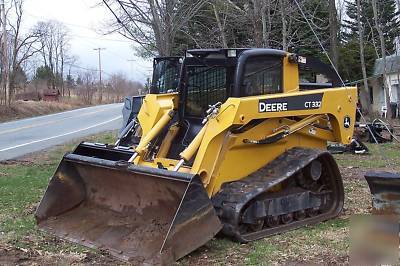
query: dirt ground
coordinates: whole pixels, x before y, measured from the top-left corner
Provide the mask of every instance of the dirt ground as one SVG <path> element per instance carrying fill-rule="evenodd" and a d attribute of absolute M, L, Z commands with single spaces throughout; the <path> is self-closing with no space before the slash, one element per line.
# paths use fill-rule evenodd
<path fill-rule="evenodd" d="M 26 248 L 21 248 L 10 245 L 5 244 L 0 242 L 0 265 L 77 265 L 81 264 L 96 265 L 103 265 L 116 264 L 117 262 L 112 258 L 108 255 L 96 254 L 89 252 L 76 253 L 72 252 L 60 252 L 56 253 L 52 252 L 42 251 L 38 249 Z M 53 244 L 57 244 L 56 242 Z"/>
<path fill-rule="evenodd" d="M 322 264 L 327 265 L 334 264 L 349 265 L 349 245 L 350 220 L 353 215 L 366 214 L 370 213 L 371 207 L 371 196 L 364 175 L 368 170 L 377 169 L 388 171 L 400 171 L 400 144 L 386 144 L 381 146 L 371 145 L 371 155 L 360 156 L 345 154 L 335 156 L 341 171 L 345 188 L 345 207 L 340 217 L 317 225 L 303 228 L 247 244 L 239 244 L 223 237 L 218 236 L 203 246 L 177 262 L 176 265 L 299 265 Z M 127 263 L 116 260 L 105 252 L 85 248 L 58 239 L 38 230 L 35 225 L 33 214 L 50 177 L 63 153 L 75 145 L 71 144 L 45 152 L 37 153 L 21 159 L 0 163 L 0 265 L 127 265 Z M 104 143 L 115 136 L 108 135 L 94 138 Z M 6 190 L 13 186 L 17 189 L 10 193 L 10 199 L 1 189 L 2 185 Z M 33 177 L 39 175 L 47 176 L 30 183 Z"/>
<path fill-rule="evenodd" d="M 226 265 L 242 265 L 237 261 L 243 261 L 247 265 L 349 265 L 349 259 L 348 246 L 349 226 L 336 228 L 335 221 L 339 223 L 350 220 L 352 215 L 369 214 L 371 209 L 371 198 L 364 177 L 366 171 L 359 168 L 347 167 L 342 167 L 341 170 L 346 193 L 345 206 L 340 216 L 333 222 L 331 227 L 322 225 L 322 231 L 318 232 L 318 224 L 315 230 L 311 229 L 311 234 L 308 236 L 308 230 L 300 229 L 296 230 L 252 243 L 238 246 L 238 249 L 228 249 L 225 255 L 226 259 Z M 184 258 L 184 265 L 213 265 L 218 264 L 219 260 L 213 262 L 211 257 L 207 255 L 213 248 L 213 243 L 208 243 L 203 247 L 191 254 L 186 258 Z M 261 258 L 257 259 L 255 263 L 248 259 L 247 255 L 255 249 L 259 249 L 266 254 L 270 250 L 262 248 L 262 242 L 278 246 L 277 250 L 273 250 L 272 255 L 262 258 L 263 254 L 258 254 Z M 332 241 L 339 245 L 337 250 L 332 248 L 325 241 L 329 242 Z M 316 231 L 324 237 L 312 236 Z"/>

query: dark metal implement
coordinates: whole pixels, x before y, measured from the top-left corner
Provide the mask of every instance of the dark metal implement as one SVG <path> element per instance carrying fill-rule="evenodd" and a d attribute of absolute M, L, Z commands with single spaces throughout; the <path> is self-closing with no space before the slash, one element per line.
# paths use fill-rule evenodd
<path fill-rule="evenodd" d="M 368 172 L 365 176 L 369 186 L 372 195 L 372 199 L 373 209 L 374 214 L 393 215 L 400 215 L 400 174 L 396 174 L 387 172 Z"/>
<path fill-rule="evenodd" d="M 65 155 L 52 178 L 35 214 L 39 228 L 65 239 L 89 247 L 105 250 L 118 258 L 138 264 L 145 263 L 156 264 L 174 261 L 184 256 L 209 241 L 222 228 L 219 219 L 198 175 L 194 175 L 133 165 L 126 162 L 133 153 L 125 150 L 120 150 L 88 143 L 81 143 L 73 153 Z"/>

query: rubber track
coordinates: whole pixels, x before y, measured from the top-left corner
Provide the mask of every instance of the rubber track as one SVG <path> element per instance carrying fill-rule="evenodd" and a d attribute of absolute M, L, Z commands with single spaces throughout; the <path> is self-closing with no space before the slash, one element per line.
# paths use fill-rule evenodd
<path fill-rule="evenodd" d="M 256 172 L 241 180 L 224 184 L 220 192 L 213 197 L 212 201 L 223 224 L 222 233 L 244 243 L 303 226 L 306 224 L 312 224 L 335 217 L 339 214 L 343 206 L 344 197 L 343 186 L 341 176 L 336 163 L 329 152 L 315 149 L 297 148 L 293 148 L 278 157 L 270 163 Z M 272 228 L 264 229 L 260 231 L 243 235 L 239 231 L 240 218 L 243 208 L 255 198 L 274 186 L 291 177 L 310 163 L 310 162 L 319 158 L 329 165 L 329 169 L 331 176 L 335 177 L 335 188 L 338 200 L 328 214 L 324 214 L 311 218 Z"/>

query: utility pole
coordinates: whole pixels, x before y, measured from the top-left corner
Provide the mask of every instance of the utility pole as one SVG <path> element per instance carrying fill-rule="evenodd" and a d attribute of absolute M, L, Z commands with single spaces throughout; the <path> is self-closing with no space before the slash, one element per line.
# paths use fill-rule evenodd
<path fill-rule="evenodd" d="M 98 47 L 100 48 L 94 48 L 93 50 L 99 51 L 98 52 L 98 62 L 99 68 L 98 66 L 99 70 L 99 81 L 101 86 L 102 82 L 102 74 L 101 59 L 101 51 L 106 49 L 107 48 L 102 48 Z M 1 0 L 3 1 L 5 0 Z"/>
<path fill-rule="evenodd" d="M 133 81 L 133 68 L 134 70 L 133 66 L 134 62 L 135 62 L 137 61 L 133 59 L 129 59 L 126 61 L 130 62 L 130 66 L 131 74 L 132 75 L 131 78 Z"/>
<path fill-rule="evenodd" d="M 11 97 L 8 79 L 9 77 L 8 64 L 9 66 L 8 59 L 8 49 L 6 25 L 6 20 L 5 5 L 4 0 L 1 0 L 0 9 L 1 14 L 2 30 L 2 48 L 1 46 L 3 56 L 2 61 L 3 68 L 1 84 L 5 92 L 5 104 L 9 106 L 11 105 Z"/>
<path fill-rule="evenodd" d="M 131 79 L 133 82 L 134 78 L 134 74 L 133 76 L 134 70 L 133 64 L 137 61 L 134 59 L 129 59 L 126 61 L 130 62 L 131 74 L 132 75 Z M 137 92 L 138 95 L 142 95 L 142 90 L 139 88 Z"/>
<path fill-rule="evenodd" d="M 103 91 L 102 84 L 102 76 L 101 59 L 101 51 L 106 49 L 107 48 L 102 48 L 98 47 L 100 48 L 94 48 L 94 50 L 98 51 L 98 56 L 99 72 L 99 84 L 100 90 L 99 101 L 101 104 L 102 100 L 102 89 Z M 3 1 L 5 0 L 1 0 Z"/>

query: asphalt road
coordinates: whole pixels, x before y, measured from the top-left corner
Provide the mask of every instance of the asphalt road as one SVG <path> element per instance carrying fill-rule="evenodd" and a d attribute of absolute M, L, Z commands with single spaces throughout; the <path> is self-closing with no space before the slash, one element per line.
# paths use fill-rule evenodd
<path fill-rule="evenodd" d="M 121 113 L 123 104 L 118 103 L 91 107 L 73 110 L 60 113 L 19 120 L 0 124 L 0 161 L 14 158 L 70 141 L 74 139 L 105 131 L 118 129 L 121 127 L 122 119 Z"/>

